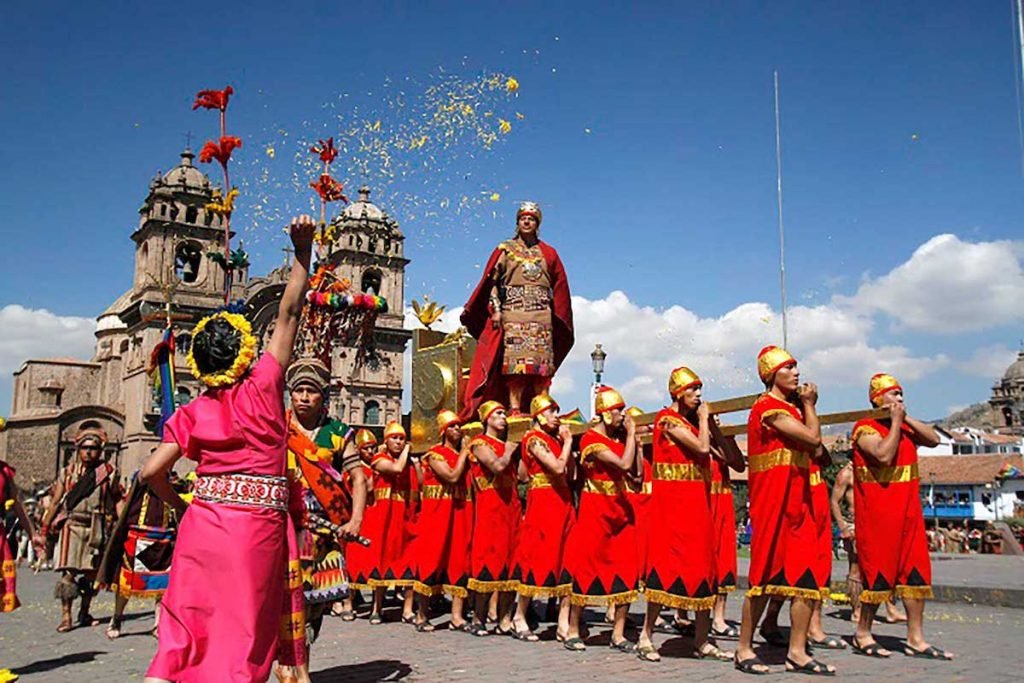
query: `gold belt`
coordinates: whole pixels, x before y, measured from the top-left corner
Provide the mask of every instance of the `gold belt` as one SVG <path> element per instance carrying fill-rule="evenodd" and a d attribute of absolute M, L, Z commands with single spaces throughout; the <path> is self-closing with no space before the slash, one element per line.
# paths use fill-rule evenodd
<path fill-rule="evenodd" d="M 823 482 L 822 476 L 820 472 L 812 472 L 810 475 L 810 485 L 813 487 L 822 484 Z"/>
<path fill-rule="evenodd" d="M 475 487 L 481 492 L 492 489 L 505 490 L 509 490 L 514 487 L 505 479 L 494 480 L 487 477 L 480 476 L 475 478 Z"/>
<path fill-rule="evenodd" d="M 760 473 L 779 466 L 793 466 L 804 469 L 809 468 L 810 464 L 810 455 L 806 452 L 793 450 L 785 448 L 781 448 L 762 454 L 749 457 L 750 472 L 755 473 Z"/>
<path fill-rule="evenodd" d="M 712 481 L 710 491 L 712 495 L 725 494 L 732 493 L 732 488 L 730 483 L 722 481 Z"/>
<path fill-rule="evenodd" d="M 918 480 L 919 476 L 918 463 L 909 465 L 878 467 L 873 468 L 861 466 L 855 468 L 855 479 L 862 483 L 905 483 Z"/>
<path fill-rule="evenodd" d="M 614 496 L 626 492 L 626 488 L 622 481 L 586 479 L 584 486 L 584 492 L 592 493 L 601 495 Z"/>
<path fill-rule="evenodd" d="M 465 491 L 461 488 L 456 488 L 449 485 L 440 485 L 425 485 L 420 490 L 420 497 L 425 500 L 447 499 L 462 500 L 466 500 Z"/>
<path fill-rule="evenodd" d="M 546 473 L 542 472 L 533 475 L 530 477 L 528 487 L 530 490 L 542 488 L 548 488 L 567 489 L 567 486 L 562 479 L 552 481 Z"/>
<path fill-rule="evenodd" d="M 665 463 L 659 462 L 653 464 L 653 479 L 660 481 L 705 481 L 710 479 L 710 472 L 707 470 L 693 463 Z"/>

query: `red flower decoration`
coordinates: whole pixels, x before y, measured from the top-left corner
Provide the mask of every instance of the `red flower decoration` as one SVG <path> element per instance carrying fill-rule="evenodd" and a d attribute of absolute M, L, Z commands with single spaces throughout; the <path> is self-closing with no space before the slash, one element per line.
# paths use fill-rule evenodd
<path fill-rule="evenodd" d="M 310 184 L 324 202 L 330 202 L 340 200 L 348 204 L 347 198 L 342 194 L 343 190 L 343 185 L 328 174 L 322 174 L 316 182 Z"/>
<path fill-rule="evenodd" d="M 202 90 L 197 93 L 193 108 L 195 110 L 201 107 L 208 109 L 217 109 L 222 112 L 226 111 L 228 105 L 228 101 L 233 92 L 233 88 L 229 85 L 223 90 Z"/>
<path fill-rule="evenodd" d="M 242 147 L 242 142 L 240 138 L 232 136 L 221 136 L 219 143 L 210 140 L 206 142 L 200 151 L 199 158 L 202 163 L 208 163 L 215 158 L 222 166 L 226 166 L 231 157 L 233 150 Z"/>
<path fill-rule="evenodd" d="M 320 160 L 327 164 L 332 163 L 338 155 L 338 151 L 334 146 L 333 136 L 325 140 L 319 140 L 317 145 L 312 146 L 309 150 L 313 153 L 319 155 Z"/>

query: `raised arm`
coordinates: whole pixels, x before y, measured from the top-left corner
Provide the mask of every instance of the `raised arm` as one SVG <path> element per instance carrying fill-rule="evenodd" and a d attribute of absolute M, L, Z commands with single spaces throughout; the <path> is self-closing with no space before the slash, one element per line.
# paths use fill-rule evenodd
<path fill-rule="evenodd" d="M 897 455 L 902 426 L 905 415 L 905 409 L 902 403 L 893 403 L 889 406 L 891 417 L 891 424 L 889 432 L 884 438 L 875 432 L 861 432 L 855 439 L 855 445 L 871 458 L 880 464 L 887 465 L 893 462 Z"/>
<path fill-rule="evenodd" d="M 723 435 L 716 417 L 709 421 L 709 428 L 713 445 L 712 452 L 714 457 L 724 462 L 730 468 L 738 472 L 743 472 L 746 468 L 746 463 L 742 452 L 736 442 L 735 437 Z"/>
<path fill-rule="evenodd" d="M 816 412 L 817 389 L 814 383 L 800 386 L 798 392 L 799 398 L 804 409 L 804 422 L 799 421 L 790 415 L 779 412 L 770 414 L 764 417 L 764 423 L 786 437 L 816 452 L 821 444 L 820 424 Z"/>
<path fill-rule="evenodd" d="M 911 439 L 918 445 L 931 448 L 940 444 L 940 438 L 933 426 L 906 415 L 904 419 L 904 424 L 909 427 L 912 432 Z"/>
<path fill-rule="evenodd" d="M 372 467 L 376 471 L 387 474 L 398 474 L 402 472 L 408 463 L 411 445 L 407 442 L 398 459 L 393 461 L 386 458 L 379 458 L 372 463 Z"/>
<path fill-rule="evenodd" d="M 698 434 L 694 435 L 690 430 L 680 425 L 673 424 L 666 427 L 665 432 L 671 439 L 686 450 L 702 455 L 708 455 L 711 451 L 710 445 L 709 414 L 706 402 L 701 404 L 697 407 L 698 427 Z"/>
<path fill-rule="evenodd" d="M 528 452 L 542 465 L 545 470 L 557 475 L 564 475 L 570 459 L 572 440 L 571 434 L 567 426 L 563 425 L 559 431 L 563 441 L 560 453 L 556 455 L 541 439 L 536 438 L 531 441 Z"/>
<path fill-rule="evenodd" d="M 623 456 L 620 458 L 608 449 L 602 449 L 595 452 L 594 457 L 603 462 L 617 468 L 627 472 L 633 467 L 637 447 L 635 435 L 635 424 L 631 416 L 625 417 L 625 423 L 627 434 Z"/>
<path fill-rule="evenodd" d="M 490 446 L 483 442 L 477 441 L 470 446 L 473 454 L 482 465 L 489 471 L 496 475 L 500 474 L 508 468 L 511 462 L 514 449 L 506 447 L 504 455 L 499 458 L 496 453 Z"/>
<path fill-rule="evenodd" d="M 309 216 L 303 215 L 291 222 L 289 229 L 291 240 L 295 250 L 295 255 L 288 282 L 281 298 L 274 330 L 266 350 L 286 369 L 290 363 L 292 352 L 301 316 L 309 276 L 312 241 L 316 226 Z"/>

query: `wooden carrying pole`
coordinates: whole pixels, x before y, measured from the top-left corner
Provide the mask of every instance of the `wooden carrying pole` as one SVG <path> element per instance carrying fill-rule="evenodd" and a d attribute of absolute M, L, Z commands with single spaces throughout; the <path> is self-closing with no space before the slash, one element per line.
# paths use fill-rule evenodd
<path fill-rule="evenodd" d="M 863 418 L 883 419 L 888 417 L 889 411 L 885 409 L 863 409 L 819 415 L 819 421 L 822 426 L 855 422 Z M 752 394 L 715 401 L 709 401 L 708 406 L 710 415 L 718 415 L 749 410 L 762 394 Z M 509 420 L 507 441 L 518 443 L 530 427 L 531 421 L 528 417 L 514 417 Z M 720 427 L 721 436 L 736 436 L 747 432 L 747 424 L 727 424 Z M 471 438 L 482 433 L 482 426 L 478 421 L 464 425 L 463 432 L 465 436 Z M 633 419 L 638 427 L 653 425 L 656 413 L 643 413 Z M 573 436 L 579 436 L 589 429 L 590 424 L 572 423 L 569 426 Z M 647 434 L 641 437 L 643 444 L 651 443 L 651 436 Z"/>

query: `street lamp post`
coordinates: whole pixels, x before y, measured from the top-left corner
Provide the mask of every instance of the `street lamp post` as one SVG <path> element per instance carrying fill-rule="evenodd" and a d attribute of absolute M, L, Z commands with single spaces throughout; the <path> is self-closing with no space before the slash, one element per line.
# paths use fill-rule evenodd
<path fill-rule="evenodd" d="M 608 355 L 603 350 L 601 344 L 595 344 L 595 348 L 590 355 L 592 362 L 592 367 L 594 374 L 594 382 L 591 388 L 590 415 L 592 420 L 596 415 L 596 398 L 598 389 L 601 385 L 605 361 Z"/>

